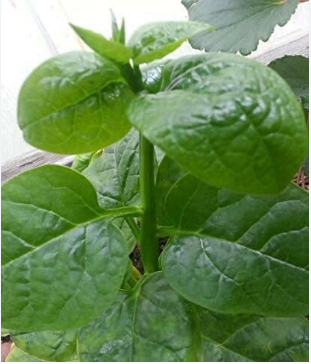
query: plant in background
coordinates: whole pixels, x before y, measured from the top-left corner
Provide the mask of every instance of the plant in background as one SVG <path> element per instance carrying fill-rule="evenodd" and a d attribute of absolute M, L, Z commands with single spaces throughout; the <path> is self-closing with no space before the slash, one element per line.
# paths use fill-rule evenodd
<path fill-rule="evenodd" d="M 55 165 L 47 165 L 26 171 L 5 183 L 2 188 L 2 324 L 11 335 L 15 345 L 7 361 L 308 361 L 307 348 L 308 277 L 307 192 L 290 182 L 307 152 L 307 138 L 304 114 L 288 84 L 273 70 L 258 63 L 232 54 L 203 54 L 145 65 L 170 53 L 188 38 L 211 27 L 197 22 L 173 22 L 149 24 L 137 30 L 126 44 L 124 22 L 120 28 L 113 18 L 113 36 L 110 41 L 99 34 L 74 26 L 74 31 L 96 52 L 72 52 L 52 58 L 37 68 L 24 83 L 19 96 L 18 120 L 26 141 L 38 148 L 56 153 L 79 154 L 72 169 Z M 129 258 L 137 244 L 143 265 L 142 275 Z M 160 256 L 158 238 L 170 238 Z"/>
<path fill-rule="evenodd" d="M 202 32 L 194 36 L 190 41 L 191 45 L 195 48 L 208 51 L 239 52 L 245 56 L 256 50 L 260 40 L 267 41 L 272 34 L 277 25 L 282 26 L 286 24 L 296 9 L 299 3 L 307 0 L 268 0 L 264 1 L 252 0 L 223 0 L 219 1 L 207 0 L 182 0 L 182 3 L 188 11 L 190 20 L 212 23 L 217 31 L 211 35 L 206 32 Z"/>

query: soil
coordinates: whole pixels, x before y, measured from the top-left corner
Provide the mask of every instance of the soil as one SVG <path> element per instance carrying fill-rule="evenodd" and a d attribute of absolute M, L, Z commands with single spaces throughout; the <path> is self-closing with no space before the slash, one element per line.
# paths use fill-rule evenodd
<path fill-rule="evenodd" d="M 5 360 L 10 350 L 12 343 L 12 342 L 9 335 L 5 337 L 1 337 L 1 362 L 5 362 Z"/>

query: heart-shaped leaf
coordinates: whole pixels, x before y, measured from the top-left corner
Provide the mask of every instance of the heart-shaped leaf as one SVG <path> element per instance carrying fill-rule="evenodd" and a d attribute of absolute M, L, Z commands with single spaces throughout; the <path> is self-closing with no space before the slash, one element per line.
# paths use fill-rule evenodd
<path fill-rule="evenodd" d="M 47 165 L 23 173 L 6 182 L 2 187 L 2 299 L 5 304 L 2 307 L 2 324 L 8 329 L 29 331 L 44 330 L 58 330 L 79 327 L 91 321 L 111 305 L 121 285 L 127 265 L 128 246 L 121 231 L 102 217 L 120 216 L 137 211 L 134 207 L 106 210 L 100 209 L 97 202 L 96 193 L 90 182 L 83 176 L 69 168 L 59 166 Z"/>
<path fill-rule="evenodd" d="M 124 111 L 132 93 L 121 76 L 119 68 L 113 63 L 93 53 L 83 52 L 71 52 L 53 58 L 45 62 L 36 69 L 32 73 L 26 80 L 21 89 L 18 102 L 18 121 L 26 141 L 35 147 L 52 152 L 64 154 L 78 154 L 96 151 L 121 139 L 130 129 L 130 125 L 125 115 Z"/>
<path fill-rule="evenodd" d="M 109 40 L 100 34 L 74 25 L 70 25 L 73 29 L 81 38 L 86 44 L 102 57 L 109 59 L 121 64 L 125 64 L 129 61 L 132 56 L 132 50 L 121 43 Z"/>
<path fill-rule="evenodd" d="M 74 332 L 43 332 L 13 335 L 13 341 L 22 350 L 29 354 L 48 361 L 139 361 L 179 361 L 198 360 L 210 362 L 225 361 L 306 361 L 308 357 L 308 322 L 300 318 L 263 318 L 258 316 L 240 315 L 225 315 L 198 308 L 185 301 L 172 290 L 167 283 L 162 273 L 159 272 L 144 278 L 132 292 L 120 292 L 112 307 L 92 323 Z"/>
<path fill-rule="evenodd" d="M 260 40 L 267 41 L 271 35 L 276 25 L 282 26 L 285 25 L 295 11 L 298 4 L 298 0 L 268 0 L 264 1 L 252 0 L 223 0 L 219 1 L 211 0 L 183 0 L 182 2 L 188 10 L 190 20 L 203 22 L 212 24 L 215 28 L 215 32 L 211 34 L 204 32 L 192 37 L 190 41 L 191 45 L 195 48 L 210 51 L 239 52 L 245 56 L 256 49 Z"/>
<path fill-rule="evenodd" d="M 162 91 L 154 95 L 143 95 L 133 100 L 128 109 L 128 115 L 131 122 L 145 137 L 193 174 L 202 180 L 213 185 L 245 193 L 278 193 L 288 185 L 304 159 L 307 149 L 307 135 L 304 114 L 292 91 L 283 79 L 270 69 L 254 61 L 236 55 L 213 54 L 185 57 L 166 63 L 162 71 Z"/>
<path fill-rule="evenodd" d="M 306 315 L 308 307 L 308 193 L 297 186 L 291 184 L 282 194 L 274 196 L 260 196 L 242 195 L 210 186 L 201 182 L 191 175 L 182 171 L 166 157 L 160 165 L 157 181 L 157 190 L 158 212 L 161 236 L 174 235 L 163 254 L 162 264 L 165 275 L 173 288 L 187 299 L 206 308 L 216 311 L 236 314 L 245 313 L 279 317 Z"/>
<path fill-rule="evenodd" d="M 309 109 L 309 59 L 305 57 L 301 56 L 285 56 L 285 57 L 275 60 L 268 65 L 279 74 L 290 85 L 296 96 L 299 100 L 305 109 Z"/>
<path fill-rule="evenodd" d="M 192 36 L 203 31 L 211 31 L 213 28 L 209 25 L 196 22 L 188 22 L 173 21 L 169 22 L 159 22 L 147 24 L 137 29 L 131 37 L 128 43 L 128 46 L 133 48 L 133 60 L 136 65 L 143 63 L 147 63 L 157 59 L 159 59 L 172 52 L 176 49 L 185 41 Z"/>

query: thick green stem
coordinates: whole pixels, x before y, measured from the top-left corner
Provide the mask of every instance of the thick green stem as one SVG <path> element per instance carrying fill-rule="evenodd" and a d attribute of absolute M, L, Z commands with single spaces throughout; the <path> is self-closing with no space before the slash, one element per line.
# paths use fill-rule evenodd
<path fill-rule="evenodd" d="M 141 135 L 140 136 L 140 190 L 143 213 L 141 220 L 140 240 L 141 256 L 145 272 L 150 273 L 158 270 L 158 246 L 156 232 L 156 219 L 155 196 L 154 173 L 154 147 L 150 142 Z"/>

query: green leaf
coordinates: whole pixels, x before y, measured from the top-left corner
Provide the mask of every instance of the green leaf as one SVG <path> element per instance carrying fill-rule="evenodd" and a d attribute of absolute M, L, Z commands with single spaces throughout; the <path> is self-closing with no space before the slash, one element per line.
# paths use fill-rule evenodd
<path fill-rule="evenodd" d="M 43 361 L 24 352 L 20 349 L 16 347 L 13 347 L 10 352 L 5 361 L 8 362 L 41 362 Z"/>
<path fill-rule="evenodd" d="M 124 45 L 118 42 L 106 39 L 105 37 L 98 33 L 70 24 L 73 29 L 87 45 L 97 53 L 104 58 L 106 58 L 121 64 L 125 64 L 129 61 L 132 56 L 132 50 Z"/>
<path fill-rule="evenodd" d="M 121 288 L 121 290 L 130 291 L 135 287 L 141 277 L 141 275 L 140 273 L 133 264 L 133 263 L 130 258 L 128 261 L 128 265 L 126 274 L 125 274 L 123 282 Z"/>
<path fill-rule="evenodd" d="M 76 155 L 74 161 L 73 159 L 72 168 L 75 170 L 79 172 L 81 172 L 88 167 L 90 163 L 92 158 L 95 153 L 94 152 L 92 153 L 82 154 Z"/>
<path fill-rule="evenodd" d="M 163 67 L 162 74 L 161 92 L 154 95 L 142 95 L 131 102 L 127 114 L 132 124 L 150 141 L 159 147 L 169 156 L 198 178 L 213 185 L 230 189 L 238 192 L 263 194 L 280 192 L 287 186 L 299 168 L 307 152 L 307 136 L 305 119 L 301 108 L 292 91 L 283 79 L 270 69 L 254 61 L 236 55 L 212 53 L 185 57 L 169 62 Z"/>
<path fill-rule="evenodd" d="M 279 74 L 291 87 L 296 96 L 299 100 L 305 109 L 309 109 L 309 59 L 305 57 L 301 56 L 285 56 L 285 57 L 275 60 L 268 65 Z"/>
<path fill-rule="evenodd" d="M 305 319 L 299 318 L 264 318 L 256 316 L 238 315 L 227 315 L 219 314 L 204 310 L 200 311 L 200 319 L 204 352 L 204 362 L 243 362 L 247 361 L 256 362 L 295 362 L 308 361 L 308 323 Z"/>
<path fill-rule="evenodd" d="M 55 153 L 68 154 L 79 154 L 96 151 L 121 139 L 130 129 L 130 125 L 124 113 L 127 103 L 132 97 L 132 93 L 121 76 L 119 68 L 112 62 L 92 53 L 76 51 L 55 57 L 45 62 L 32 72 L 23 85 L 19 94 L 18 107 L 18 121 L 26 141 L 35 147 Z"/>
<path fill-rule="evenodd" d="M 137 240 L 133 234 L 132 230 L 130 228 L 127 223 L 125 219 L 121 217 L 117 218 L 110 219 L 113 224 L 114 225 L 120 229 L 122 233 L 123 234 L 128 246 L 128 253 L 130 254 L 133 250 L 134 249 L 137 242 Z"/>
<path fill-rule="evenodd" d="M 158 272 L 142 279 L 132 292 L 120 292 L 111 308 L 89 325 L 75 331 L 61 332 L 42 332 L 14 335 L 13 340 L 18 347 L 29 354 L 48 361 L 194 361 L 203 360 L 208 362 L 227 361 L 302 361 L 308 360 L 308 322 L 300 318 L 263 318 L 258 316 L 240 315 L 225 315 L 198 308 L 185 301 L 174 292 L 168 285 L 162 273 Z"/>
<path fill-rule="evenodd" d="M 273 32 L 276 25 L 282 26 L 285 25 L 295 11 L 298 4 L 298 0 L 268 0 L 264 1 L 252 0 L 224 0 L 220 1 L 208 0 L 183 0 L 182 2 L 188 10 L 190 20 L 209 23 L 215 27 L 215 31 L 212 35 L 206 32 L 193 36 L 190 40 L 192 47 L 199 49 L 203 49 L 209 52 L 216 51 L 231 52 L 235 53 L 239 51 L 241 54 L 246 55 L 257 49 L 260 40 L 267 41 Z"/>
<path fill-rule="evenodd" d="M 97 192 L 98 201 L 100 206 L 105 209 L 117 207 L 138 205 L 140 204 L 139 191 L 139 139 L 138 132 L 133 128 L 123 139 L 102 151 L 99 152 L 94 155 L 91 162 L 87 168 L 83 170 L 83 174 L 90 180 Z M 114 224 L 120 228 L 125 237 L 129 247 L 129 254 L 133 250 L 137 241 L 128 225 L 123 218 L 112 219 Z"/>
<path fill-rule="evenodd" d="M 154 62 L 150 64 L 145 65 L 145 67 L 142 67 L 141 71 L 142 75 L 142 80 L 144 87 L 144 89 L 150 93 L 155 93 L 159 92 L 161 88 L 162 76 L 162 72 L 164 65 L 169 61 L 165 60 L 167 61 Z"/>
<path fill-rule="evenodd" d="M 46 361 L 62 362 L 77 361 L 77 349 L 76 345 L 77 339 L 77 330 L 71 330 L 67 331 L 46 331 L 27 333 L 16 333 L 11 336 L 14 343 L 19 349 L 28 354 Z"/>
<path fill-rule="evenodd" d="M 112 40 L 115 42 L 119 42 L 119 40 L 120 32 L 119 27 L 117 23 L 116 17 L 112 9 L 110 9 L 111 19 L 112 36 Z"/>
<path fill-rule="evenodd" d="M 5 337 L 10 335 L 9 331 L 7 329 L 3 328 L 1 328 L 1 337 Z"/>
<path fill-rule="evenodd" d="M 147 24 L 137 29 L 129 40 L 128 45 L 133 48 L 133 58 L 134 64 L 148 63 L 154 60 L 159 59 L 172 52 L 180 46 L 185 41 L 190 37 L 205 30 L 207 31 L 211 31 L 212 27 L 203 23 L 193 22 L 188 22 L 172 21 L 170 22 L 159 22 Z"/>
<path fill-rule="evenodd" d="M 196 335 L 192 316 L 191 307 L 169 287 L 162 273 L 158 272 L 146 277 L 140 285 L 132 292 L 121 292 L 115 304 L 99 319 L 87 327 L 82 329 L 79 336 L 79 356 L 81 361 L 182 361 L 195 360 L 200 353 L 197 349 L 198 341 Z"/>
<path fill-rule="evenodd" d="M 106 211 L 99 208 L 95 191 L 90 182 L 82 175 L 69 168 L 53 165 L 46 165 L 23 173 L 6 182 L 2 187 L 2 299 L 4 303 L 2 310 L 2 324 L 9 329 L 28 331 L 69 329 L 81 326 L 91 321 L 107 309 L 113 301 L 122 283 L 127 264 L 128 246 L 120 230 L 102 218 L 134 213 L 136 208 L 128 207 Z"/>
<path fill-rule="evenodd" d="M 133 128 L 122 140 L 99 152 L 94 155 L 88 167 L 82 173 L 91 181 L 97 192 L 99 204 L 102 208 L 108 208 L 135 205 L 139 205 L 139 139 L 138 132 Z"/>
<path fill-rule="evenodd" d="M 304 163 L 304 171 L 305 175 L 309 177 L 309 156 L 307 156 Z"/>
<path fill-rule="evenodd" d="M 125 22 L 125 20 L 123 17 L 122 20 L 119 36 L 119 41 L 121 44 L 125 44 L 126 40 Z"/>
<path fill-rule="evenodd" d="M 162 255 L 162 266 L 169 283 L 176 291 L 187 299 L 206 308 L 216 311 L 235 314 L 245 313 L 279 317 L 306 315 L 308 309 L 308 193 L 292 183 L 281 195 L 271 196 L 260 196 L 242 195 L 210 186 L 201 182 L 191 175 L 182 171 L 166 157 L 160 165 L 157 182 L 158 222 L 161 226 L 159 234 L 174 236 Z"/>

